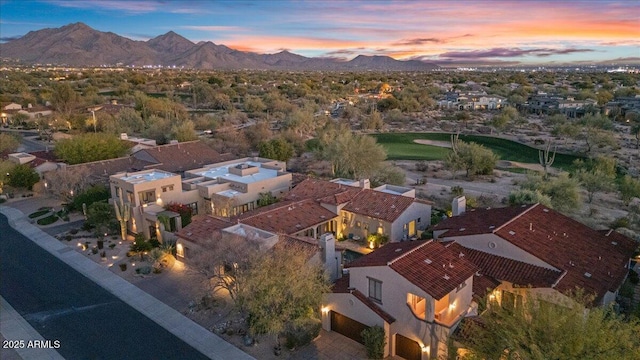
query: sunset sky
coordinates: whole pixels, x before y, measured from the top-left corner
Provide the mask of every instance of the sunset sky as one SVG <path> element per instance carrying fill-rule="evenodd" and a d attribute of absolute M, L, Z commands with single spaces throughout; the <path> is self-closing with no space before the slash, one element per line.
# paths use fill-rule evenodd
<path fill-rule="evenodd" d="M 387 55 L 397 59 L 421 59 L 440 63 L 523 64 L 589 62 L 633 58 L 640 64 L 640 0 L 536 1 L 516 0 L 472 1 L 400 1 L 279 0 L 247 1 L 154 1 L 80 0 L 12 1 L 0 0 L 0 38 L 4 42 L 35 30 L 58 27 L 75 22 L 82 22 L 100 31 L 109 31 L 136 40 L 147 40 L 172 30 L 194 42 L 209 41 L 241 50 L 263 53 L 273 53 L 284 50 L 310 57 L 336 57 L 350 59 L 358 55 Z"/>

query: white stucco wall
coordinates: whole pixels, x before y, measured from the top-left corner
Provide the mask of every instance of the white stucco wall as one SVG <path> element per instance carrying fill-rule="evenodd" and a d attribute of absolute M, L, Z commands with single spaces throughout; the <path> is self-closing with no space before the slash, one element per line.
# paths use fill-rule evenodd
<path fill-rule="evenodd" d="M 454 240 L 461 245 L 467 248 L 481 251 L 538 266 L 558 271 L 558 269 L 500 237 L 494 234 L 484 234 L 461 236 L 455 236 L 456 230 L 450 230 L 439 237 L 443 240 L 447 241 Z"/>

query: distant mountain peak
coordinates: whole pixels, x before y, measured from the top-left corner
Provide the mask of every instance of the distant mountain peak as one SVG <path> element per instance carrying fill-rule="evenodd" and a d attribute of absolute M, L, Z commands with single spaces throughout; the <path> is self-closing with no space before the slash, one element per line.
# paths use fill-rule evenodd
<path fill-rule="evenodd" d="M 110 32 L 103 32 L 96 30 L 81 22 L 77 22 L 58 28 L 33 31 L 23 37 L 0 44 L 0 51 L 3 57 L 21 60 L 27 63 L 41 63 L 77 66 L 96 66 L 122 64 L 139 66 L 150 65 L 179 66 L 188 68 L 215 69 L 298 70 L 350 70 L 359 71 L 366 70 L 421 71 L 433 69 L 437 65 L 416 61 L 399 61 L 386 56 L 370 56 L 360 55 L 350 61 L 342 61 L 330 58 L 309 58 L 284 50 L 274 54 L 261 54 L 233 49 L 210 41 L 201 41 L 196 44 L 171 30 L 148 41 L 135 41 Z"/>

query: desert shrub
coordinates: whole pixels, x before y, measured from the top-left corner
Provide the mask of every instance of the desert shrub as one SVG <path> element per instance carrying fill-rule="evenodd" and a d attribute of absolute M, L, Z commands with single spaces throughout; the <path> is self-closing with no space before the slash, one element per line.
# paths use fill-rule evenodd
<path fill-rule="evenodd" d="M 74 211 L 81 211 L 83 202 L 88 207 L 95 202 L 104 201 L 108 200 L 109 196 L 110 196 L 109 191 L 104 185 L 95 185 L 74 196 L 73 200 L 69 205 L 69 210 Z"/>
<path fill-rule="evenodd" d="M 291 349 L 309 344 L 315 338 L 319 335 L 322 324 L 321 320 L 313 318 L 301 318 L 295 320 L 287 325 L 285 330 L 286 344 L 285 342 L 287 348 Z"/>
<path fill-rule="evenodd" d="M 379 326 L 373 326 L 362 331 L 361 333 L 366 349 L 368 358 L 373 359 L 382 359 L 384 355 L 384 350 L 386 343 L 386 339 L 385 332 L 383 328 Z"/>
<path fill-rule="evenodd" d="M 464 191 L 464 189 L 460 186 L 454 186 L 452 187 L 451 188 L 451 193 L 455 196 L 459 196 L 463 195 Z"/>
<path fill-rule="evenodd" d="M 152 268 L 149 266 L 144 266 L 142 267 L 136 268 L 136 273 L 138 274 L 147 275 L 151 273 L 152 272 Z"/>
<path fill-rule="evenodd" d="M 626 217 L 620 217 L 622 218 L 618 218 L 615 220 L 610 224 L 610 228 L 614 229 L 623 228 L 629 228 L 630 223 L 628 218 Z"/>

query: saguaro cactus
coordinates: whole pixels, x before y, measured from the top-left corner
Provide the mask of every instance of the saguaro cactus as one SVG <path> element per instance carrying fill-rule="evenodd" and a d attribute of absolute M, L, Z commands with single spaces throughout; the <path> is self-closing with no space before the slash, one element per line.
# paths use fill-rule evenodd
<path fill-rule="evenodd" d="M 550 140 L 547 144 L 546 148 L 544 150 L 540 149 L 539 152 L 539 162 L 543 167 L 546 178 L 548 175 L 548 169 L 553 163 L 555 159 L 556 152 L 556 148 L 554 146 L 553 154 L 551 154 L 550 150 L 551 142 Z"/>
<path fill-rule="evenodd" d="M 458 153 L 459 137 L 459 132 L 454 135 L 452 133 L 451 138 L 451 147 L 454 153 L 456 154 Z"/>
<path fill-rule="evenodd" d="M 122 193 L 122 189 L 118 189 L 118 201 L 114 201 L 114 204 L 116 216 L 120 224 L 121 236 L 122 240 L 126 240 L 127 230 L 127 223 L 130 218 L 130 207 L 127 205 L 125 205 Z"/>

